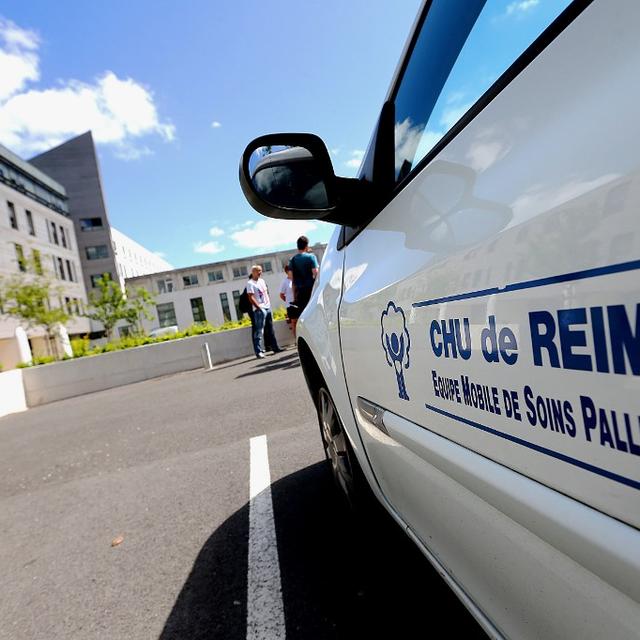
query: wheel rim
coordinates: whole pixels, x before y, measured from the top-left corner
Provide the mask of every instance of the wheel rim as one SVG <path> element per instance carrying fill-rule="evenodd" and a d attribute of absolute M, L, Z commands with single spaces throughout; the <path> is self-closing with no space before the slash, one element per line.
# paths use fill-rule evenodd
<path fill-rule="evenodd" d="M 325 389 L 320 389 L 318 411 L 324 447 L 328 459 L 331 465 L 333 475 L 336 482 L 343 492 L 350 498 L 353 487 L 353 476 L 345 434 L 331 397 Z"/>

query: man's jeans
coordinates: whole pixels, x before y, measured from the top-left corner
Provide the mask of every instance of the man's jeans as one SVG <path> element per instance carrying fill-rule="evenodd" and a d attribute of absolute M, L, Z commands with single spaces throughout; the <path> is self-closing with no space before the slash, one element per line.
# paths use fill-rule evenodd
<path fill-rule="evenodd" d="M 263 309 L 257 309 L 254 307 L 253 312 L 252 334 L 254 351 L 256 355 L 265 351 L 265 342 L 272 350 L 277 351 L 279 350 L 273 329 L 273 322 L 271 308 Z"/>

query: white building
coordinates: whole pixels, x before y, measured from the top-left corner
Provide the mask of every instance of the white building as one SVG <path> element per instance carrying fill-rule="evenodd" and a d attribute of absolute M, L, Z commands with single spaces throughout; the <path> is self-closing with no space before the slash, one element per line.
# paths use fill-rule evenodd
<path fill-rule="evenodd" d="M 173 265 L 155 253 L 149 250 L 124 234 L 112 226 L 110 229 L 112 245 L 116 264 L 116 268 L 123 287 L 125 279 L 173 269 Z"/>
<path fill-rule="evenodd" d="M 39 269 L 54 279 L 60 290 L 50 302 L 53 306 L 64 305 L 70 313 L 77 315 L 67 325 L 69 334 L 82 334 L 89 331 L 89 320 L 78 316 L 87 301 L 73 221 L 69 217 L 66 191 L 64 187 L 4 147 L 0 145 L 0 277 L 6 280 L 16 276 L 26 279 L 33 276 L 27 273 L 27 263 L 34 261 Z M 0 363 L 4 369 L 14 368 L 21 360 L 15 333 L 20 322 L 3 314 L 0 318 Z M 45 355 L 47 351 L 44 329 L 35 328 L 27 331 L 34 355 Z"/>
<path fill-rule="evenodd" d="M 238 308 L 238 301 L 248 279 L 252 264 L 262 265 L 264 278 L 269 290 L 273 310 L 284 305 L 279 296 L 280 286 L 285 275 L 283 269 L 296 250 L 282 251 L 177 269 L 134 278 L 127 278 L 126 285 L 133 288 L 143 287 L 155 296 L 154 318 L 150 321 L 144 320 L 144 328 L 148 330 L 177 325 L 182 330 L 196 322 L 207 322 L 218 326 L 228 320 L 236 320 L 243 317 Z M 325 244 L 317 244 L 310 248 L 320 261 L 326 248 Z"/>

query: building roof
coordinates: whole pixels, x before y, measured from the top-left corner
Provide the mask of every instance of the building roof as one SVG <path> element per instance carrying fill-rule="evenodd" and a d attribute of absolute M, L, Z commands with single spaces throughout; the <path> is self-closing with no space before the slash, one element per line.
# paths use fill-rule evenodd
<path fill-rule="evenodd" d="M 259 263 L 261 258 L 268 258 L 276 255 L 288 253 L 293 255 L 298 251 L 294 246 L 290 249 L 282 249 L 260 254 L 253 254 L 215 262 L 205 263 L 187 266 L 145 275 L 128 278 L 125 280 L 130 281 L 148 278 L 152 276 L 165 276 L 171 274 L 196 270 L 197 269 L 203 269 L 219 267 L 224 265 L 233 264 L 240 262 L 244 262 Z M 323 249 L 327 247 L 325 243 L 317 243 L 314 245 L 309 245 L 309 249 L 319 248 Z"/>
<path fill-rule="evenodd" d="M 21 158 L 4 146 L 0 144 L 0 158 L 6 161 L 20 171 L 26 174 L 49 189 L 56 192 L 65 198 L 68 197 L 64 186 L 33 165 Z"/>

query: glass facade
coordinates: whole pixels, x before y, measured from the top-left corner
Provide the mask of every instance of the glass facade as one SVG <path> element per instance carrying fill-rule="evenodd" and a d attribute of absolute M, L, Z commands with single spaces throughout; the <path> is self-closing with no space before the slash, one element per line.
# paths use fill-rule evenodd
<path fill-rule="evenodd" d="M 110 280 L 112 279 L 112 275 L 109 271 L 104 273 L 98 274 L 94 274 L 90 275 L 90 279 L 91 285 L 93 288 L 97 287 L 97 281 L 101 278 L 105 277 L 106 275 L 106 279 Z"/>
<path fill-rule="evenodd" d="M 160 328 L 177 325 L 175 310 L 173 302 L 169 302 L 167 303 L 163 303 L 156 305 L 156 307 L 158 318 Z"/>
<path fill-rule="evenodd" d="M 43 275 L 43 271 L 40 251 L 36 249 L 33 249 L 32 252 L 33 263 L 35 271 L 38 275 Z"/>
<path fill-rule="evenodd" d="M 247 266 L 243 265 L 238 267 L 233 267 L 233 276 L 234 278 L 238 278 L 247 276 L 248 272 Z"/>
<path fill-rule="evenodd" d="M 214 270 L 216 271 L 212 271 L 208 272 L 208 281 L 211 282 L 221 281 L 224 280 L 223 270 Z"/>
<path fill-rule="evenodd" d="M 88 260 L 92 260 L 108 258 L 109 254 L 108 249 L 106 245 L 100 245 L 96 246 L 90 246 L 85 248 L 86 256 Z"/>
<path fill-rule="evenodd" d="M 35 230 L 33 219 L 32 212 L 28 210 L 25 211 L 28 226 L 29 234 L 33 236 L 35 236 L 36 235 Z"/>
<path fill-rule="evenodd" d="M 240 297 L 241 294 L 239 290 L 234 290 L 232 293 L 234 305 L 236 313 L 236 317 L 238 320 L 242 319 L 243 315 L 239 307 L 239 303 Z"/>
<path fill-rule="evenodd" d="M 82 231 L 89 231 L 103 228 L 103 222 L 101 217 L 93 217 L 91 218 L 83 218 L 79 220 L 80 227 Z"/>
<path fill-rule="evenodd" d="M 202 297 L 197 297 L 190 300 L 191 308 L 194 322 L 206 322 L 206 318 L 203 301 Z"/>
<path fill-rule="evenodd" d="M 228 297 L 227 293 L 223 292 L 224 293 L 220 293 L 220 300 L 222 308 L 223 316 L 225 322 L 231 321 L 231 316 L 229 304 Z"/>
<path fill-rule="evenodd" d="M 16 243 L 14 245 L 16 258 L 19 270 L 25 272 L 27 268 L 24 252 L 22 245 Z"/>
<path fill-rule="evenodd" d="M 68 216 L 68 207 L 66 199 L 63 195 L 56 192 L 25 173 L 14 166 L 4 158 L 0 157 L 0 181 L 30 197 L 40 203 L 64 215 Z"/>
<path fill-rule="evenodd" d="M 11 202 L 7 202 L 8 212 L 9 216 L 9 220 L 11 228 L 18 230 L 18 225 L 16 213 L 14 204 Z"/>
<path fill-rule="evenodd" d="M 173 290 L 173 280 L 169 278 L 164 278 L 166 279 L 161 279 L 157 280 L 157 285 L 158 293 L 162 294 L 172 292 Z"/>

